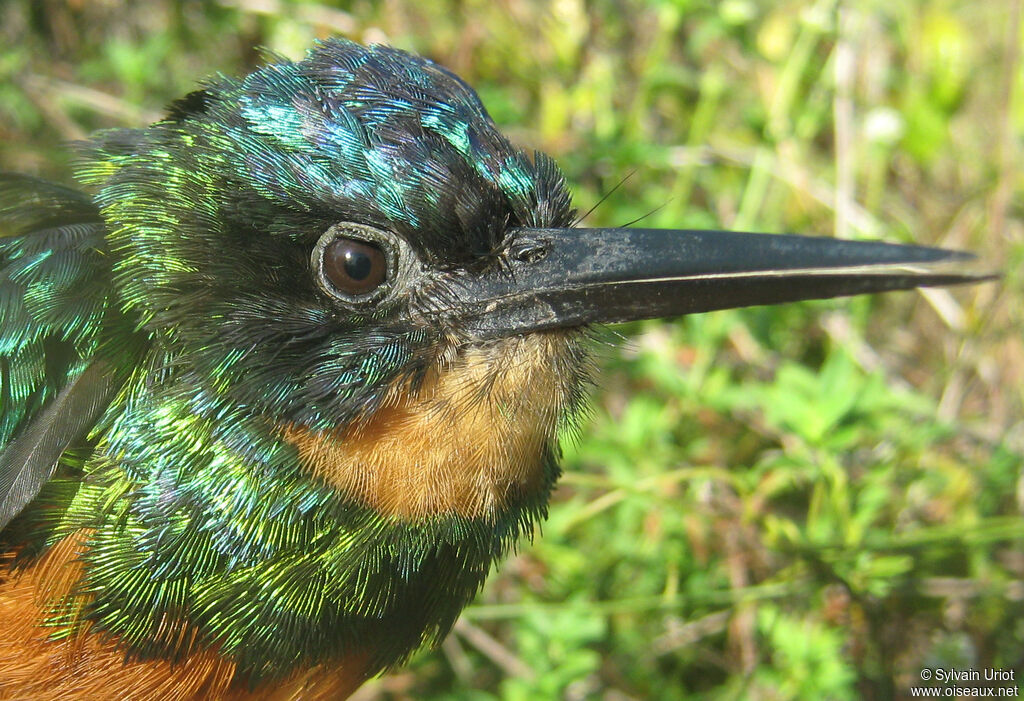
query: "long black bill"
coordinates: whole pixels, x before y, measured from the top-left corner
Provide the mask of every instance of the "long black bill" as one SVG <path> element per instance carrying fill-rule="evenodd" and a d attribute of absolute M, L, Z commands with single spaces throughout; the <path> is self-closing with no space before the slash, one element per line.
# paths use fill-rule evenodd
<path fill-rule="evenodd" d="M 932 286 L 972 283 L 995 278 L 993 272 L 975 269 L 976 257 L 968 253 L 927 247 L 813 237 L 713 231 L 636 229 L 520 229 L 515 232 L 507 265 L 482 276 L 468 278 L 458 292 L 463 325 L 478 338 L 493 338 L 545 329 L 680 315 L 714 310 Z"/>

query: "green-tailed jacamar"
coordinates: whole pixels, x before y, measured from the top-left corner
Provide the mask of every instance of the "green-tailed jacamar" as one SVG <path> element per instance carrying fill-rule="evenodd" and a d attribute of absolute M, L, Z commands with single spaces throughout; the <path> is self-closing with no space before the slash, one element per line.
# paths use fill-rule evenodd
<path fill-rule="evenodd" d="M 558 473 L 556 433 L 578 410 L 590 373 L 582 332 L 589 324 L 978 280 L 967 254 L 913 246 L 711 231 L 577 228 L 563 176 L 547 155 L 518 150 L 495 128 L 474 91 L 442 66 L 397 50 L 328 40 L 299 62 L 277 60 L 240 80 L 219 78 L 171 105 L 164 119 L 144 129 L 105 131 L 86 144 L 77 176 L 95 195 L 21 176 L 0 175 L 0 520 L 9 564 L 0 581 L 0 698 L 333 698 L 444 636 L 496 562 L 541 518 Z"/>

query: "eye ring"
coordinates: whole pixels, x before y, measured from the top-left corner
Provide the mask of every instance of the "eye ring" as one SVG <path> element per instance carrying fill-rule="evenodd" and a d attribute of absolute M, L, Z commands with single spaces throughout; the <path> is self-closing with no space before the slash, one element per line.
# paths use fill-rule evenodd
<path fill-rule="evenodd" d="M 393 292 L 406 264 L 402 264 L 403 253 L 409 253 L 394 234 L 369 226 L 347 222 L 334 225 L 320 236 L 311 254 L 311 266 L 317 286 L 327 295 L 352 309 L 364 309 L 369 305 L 381 302 Z"/>

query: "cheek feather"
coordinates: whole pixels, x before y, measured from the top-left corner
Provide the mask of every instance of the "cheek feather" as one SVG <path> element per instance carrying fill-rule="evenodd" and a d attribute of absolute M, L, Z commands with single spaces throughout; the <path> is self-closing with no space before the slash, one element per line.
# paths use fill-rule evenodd
<path fill-rule="evenodd" d="M 416 393 L 397 387 L 392 400 L 369 417 L 339 431 L 319 433 L 298 425 L 283 426 L 282 437 L 298 449 L 301 461 L 310 472 L 354 500 L 385 515 L 409 521 L 448 515 L 475 518 L 493 517 L 522 498 L 550 487 L 546 461 L 562 416 L 573 409 L 583 380 L 581 371 L 564 372 L 566 362 L 579 357 L 574 335 L 558 332 L 510 338 L 491 346 L 466 348 L 451 363 L 431 370 Z"/>

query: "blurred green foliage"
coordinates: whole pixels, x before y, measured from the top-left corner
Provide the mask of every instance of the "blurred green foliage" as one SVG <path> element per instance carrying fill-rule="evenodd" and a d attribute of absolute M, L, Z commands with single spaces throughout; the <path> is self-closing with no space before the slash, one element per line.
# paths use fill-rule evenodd
<path fill-rule="evenodd" d="M 313 39 L 336 34 L 427 54 L 474 84 L 497 122 L 520 144 L 549 151 L 564 167 L 588 224 L 753 229 L 882 238 L 973 249 L 1004 268 L 1004 282 L 972 289 L 723 312 L 666 322 L 637 323 L 600 333 L 600 382 L 579 436 L 564 440 L 566 474 L 542 536 L 503 566 L 440 650 L 420 653 L 410 666 L 364 688 L 360 698 L 472 699 L 883 698 L 906 696 L 923 667 L 1024 668 L 1024 350 L 1021 264 L 1024 253 L 1024 76 L 1020 1 L 806 0 L 654 0 L 352 1 L 335 5 L 282 0 L 165 1 L 7 0 L 0 16 L 0 168 L 68 179 L 70 158 L 63 142 L 105 127 L 144 124 L 204 75 L 245 73 L 262 60 L 257 46 L 298 58 Z"/>

